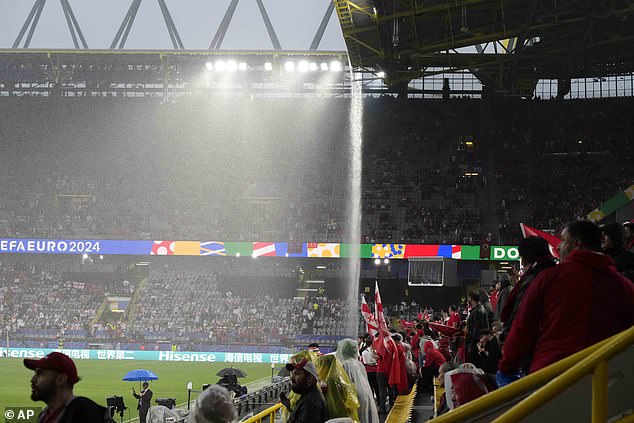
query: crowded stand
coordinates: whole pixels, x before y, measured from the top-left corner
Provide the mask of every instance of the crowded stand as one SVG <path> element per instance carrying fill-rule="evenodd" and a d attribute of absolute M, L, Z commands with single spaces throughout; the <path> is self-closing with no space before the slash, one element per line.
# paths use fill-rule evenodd
<path fill-rule="evenodd" d="M 631 163 L 634 153 L 633 146 L 629 139 L 634 127 L 629 115 L 631 99 L 610 99 L 558 102 L 552 101 L 532 102 L 528 103 L 518 102 L 500 112 L 506 120 L 500 120 L 492 131 L 495 144 L 497 215 L 499 221 L 500 243 L 514 246 L 520 239 L 519 222 L 530 223 L 534 227 L 558 233 L 568 221 L 579 219 L 585 219 L 589 212 L 611 197 L 629 187 L 634 179 L 634 173 Z"/>
<path fill-rule="evenodd" d="M 162 106 L 149 101 L 77 99 L 55 100 L 16 99 L 2 104 L 3 113 L 21 115 L 0 129 L 17 135 L 4 156 L 0 188 L 4 200 L 0 208 L 0 236 L 37 238 L 204 239 L 294 241 L 341 241 L 349 228 L 345 205 L 348 175 L 342 169 L 347 159 L 341 138 L 345 124 L 339 113 L 348 105 L 343 99 L 317 102 L 315 106 L 328 109 L 323 118 L 329 123 L 332 151 L 326 155 L 312 138 L 293 148 L 293 139 L 305 136 L 294 129 L 284 138 L 270 136 L 270 141 L 286 147 L 270 157 L 277 172 L 259 172 L 260 163 L 243 159 L 253 149 L 272 150 L 256 144 L 270 142 L 265 134 L 257 134 L 254 129 L 238 136 L 228 133 L 230 124 L 223 122 L 218 135 L 205 128 L 180 140 L 180 147 L 169 143 L 189 121 L 186 113 L 198 105 L 192 100 Z M 390 98 L 366 99 L 362 194 L 362 241 L 387 242 L 478 244 L 489 231 L 495 243 L 512 244 L 520 240 L 517 223 L 528 222 L 535 227 L 556 231 L 566 222 L 583 216 L 603 201 L 631 184 L 631 143 L 625 141 L 630 128 L 628 99 L 607 99 L 588 101 L 517 103 L 503 111 L 488 130 L 481 128 L 482 106 L 478 101 L 466 99 L 403 102 Z M 210 137 L 216 143 L 224 134 L 238 145 L 226 151 L 243 158 L 216 163 L 213 175 L 205 175 L 195 158 L 186 166 L 176 168 L 146 159 L 149 149 L 158 147 L 158 158 L 182 148 L 203 152 L 199 139 Z M 67 150 L 50 151 L 37 145 L 62 134 L 48 133 L 42 101 L 62 101 L 77 112 L 58 117 L 75 129 L 70 139 L 63 135 Z M 111 110 L 110 101 L 117 105 L 117 112 L 101 119 L 95 141 L 110 149 L 89 154 L 83 151 L 81 122 L 87 101 L 95 108 Z M 270 106 L 283 117 L 293 101 L 249 103 L 248 114 L 252 119 L 259 109 Z M 28 137 L 34 149 L 28 164 L 18 159 L 21 137 Z M 118 119 L 134 142 L 128 142 L 109 119 Z M 129 122 L 121 115 L 142 113 L 145 121 Z M 291 184 L 284 177 L 301 167 L 300 179 Z M 551 184 L 552 180 L 578 180 L 583 175 L 584 184 Z M 82 156 L 91 172 L 85 173 L 72 158 Z M 175 125 L 159 133 L 152 126 L 165 124 L 161 120 Z M 95 159 L 104 155 L 113 159 L 110 167 Z M 58 160 L 54 168 L 47 162 L 50 152 Z M 311 186 L 311 191 L 295 190 L 296 186 Z M 209 188 L 203 197 L 200 192 L 200 183 Z M 38 172 L 25 172 L 21 165 Z M 598 102 L 610 107 L 596 107 Z M 30 114 L 41 119 L 27 119 Z"/>

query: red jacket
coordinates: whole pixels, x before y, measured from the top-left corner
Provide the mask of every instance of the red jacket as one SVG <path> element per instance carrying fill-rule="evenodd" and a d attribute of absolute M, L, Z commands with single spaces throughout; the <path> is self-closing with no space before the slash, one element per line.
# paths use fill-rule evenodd
<path fill-rule="evenodd" d="M 504 346 L 503 356 L 498 365 L 498 369 L 505 373 L 511 373 L 517 370 L 520 362 L 531 356 L 530 372 L 533 372 L 631 327 L 634 323 L 634 284 L 616 271 L 615 264 L 609 256 L 599 253 L 586 250 L 573 250 L 561 264 L 542 271 L 528 288 Z"/>
<path fill-rule="evenodd" d="M 428 367 L 433 366 L 439 367 L 447 361 L 442 354 L 435 347 L 433 341 L 428 341 L 423 345 L 425 356 L 424 367 Z"/>

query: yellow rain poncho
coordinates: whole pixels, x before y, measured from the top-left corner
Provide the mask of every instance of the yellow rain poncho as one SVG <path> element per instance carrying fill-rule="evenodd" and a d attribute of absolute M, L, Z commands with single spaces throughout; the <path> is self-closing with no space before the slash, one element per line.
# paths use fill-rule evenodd
<path fill-rule="evenodd" d="M 330 354 L 318 357 L 316 362 L 319 379 L 322 383 L 322 387 L 325 384 L 327 390 L 324 394 L 330 418 L 348 417 L 354 421 L 359 422 L 358 412 L 359 404 L 356 388 L 350 381 L 346 372 L 334 355 Z"/>

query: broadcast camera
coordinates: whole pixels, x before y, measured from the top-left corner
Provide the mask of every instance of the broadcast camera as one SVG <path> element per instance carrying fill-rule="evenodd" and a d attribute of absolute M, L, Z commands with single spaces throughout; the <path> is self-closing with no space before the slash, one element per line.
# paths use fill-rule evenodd
<path fill-rule="evenodd" d="M 123 397 L 115 395 L 106 399 L 107 406 L 109 410 L 111 418 L 114 418 L 114 414 L 117 413 L 120 415 L 122 422 L 123 420 L 124 411 L 128 408 L 125 405 Z"/>

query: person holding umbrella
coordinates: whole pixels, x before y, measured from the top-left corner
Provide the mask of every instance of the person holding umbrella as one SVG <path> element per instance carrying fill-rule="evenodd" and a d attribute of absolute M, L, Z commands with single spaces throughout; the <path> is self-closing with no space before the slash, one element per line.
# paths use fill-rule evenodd
<path fill-rule="evenodd" d="M 137 394 L 134 387 L 132 387 L 133 395 L 138 401 L 138 405 L 137 408 L 139 412 L 139 417 L 140 423 L 146 423 L 146 417 L 148 413 L 149 409 L 151 405 L 151 401 L 153 393 L 149 388 L 149 382 L 143 382 L 143 388 L 141 392 Z"/>
<path fill-rule="evenodd" d="M 154 380 L 158 380 L 158 376 L 150 370 L 142 369 L 136 369 L 127 373 L 123 378 L 123 380 L 133 382 L 137 381 L 139 382 L 144 381 L 141 393 L 137 394 L 134 388 L 132 387 L 133 395 L 138 401 L 138 406 L 140 421 L 141 423 L 145 423 L 147 414 L 150 407 L 150 403 L 153 395 L 153 393 L 149 388 L 149 383 L 146 381 Z"/>

